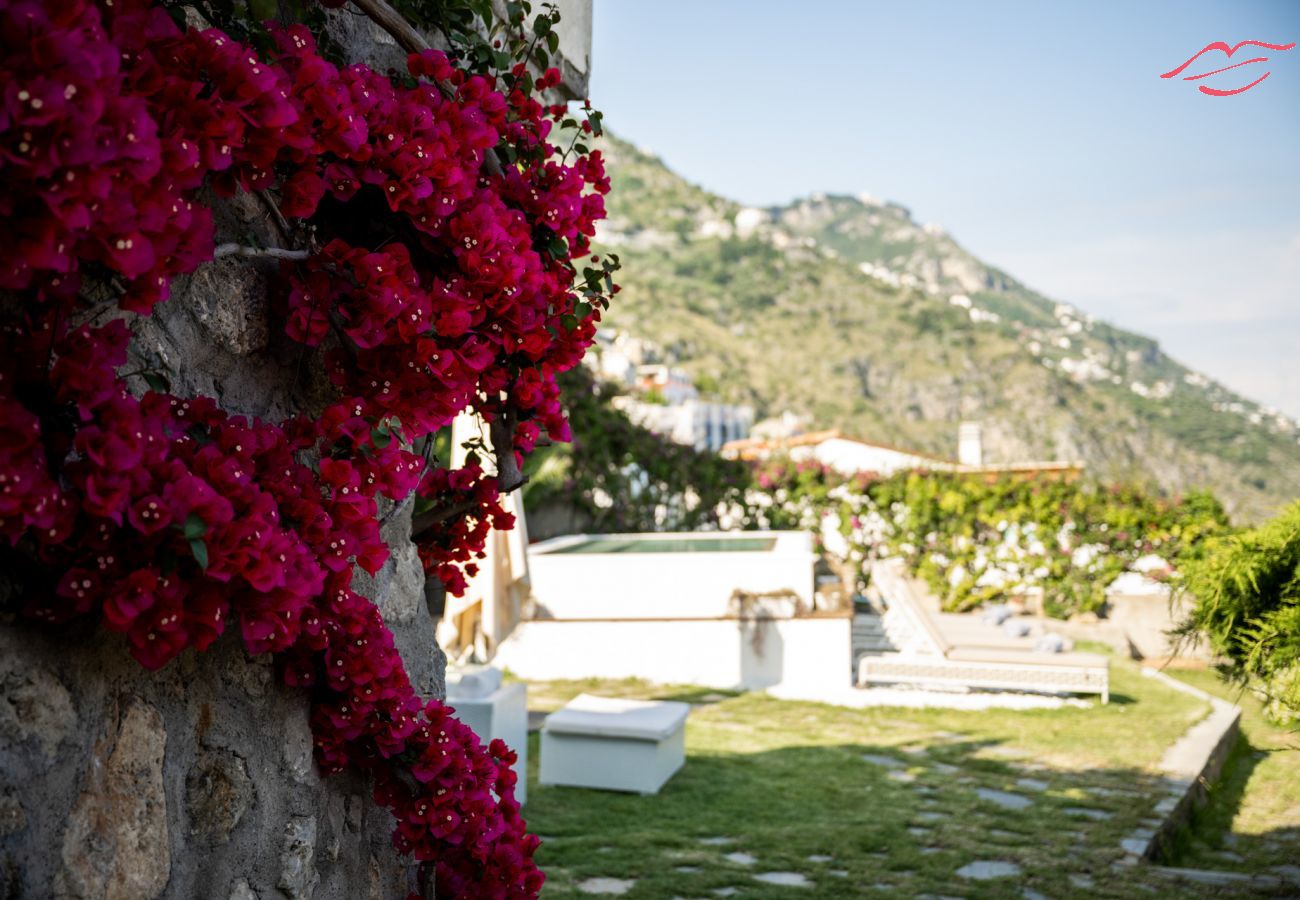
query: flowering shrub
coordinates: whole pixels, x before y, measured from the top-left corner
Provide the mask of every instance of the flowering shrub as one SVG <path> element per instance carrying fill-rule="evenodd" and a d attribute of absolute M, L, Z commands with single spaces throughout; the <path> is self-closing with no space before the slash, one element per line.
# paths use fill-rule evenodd
<path fill-rule="evenodd" d="M 440 896 L 535 896 L 543 880 L 513 794 L 515 755 L 498 740 L 487 747 L 443 705 L 417 697 L 377 608 L 350 588 L 356 567 L 374 574 L 389 554 L 376 518 L 378 498 L 416 498 L 420 553 L 430 572 L 458 591 L 491 526 L 510 526 L 497 501 L 502 486 L 478 465 L 448 471 L 414 450 L 468 407 L 490 422 L 503 479 L 545 433 L 567 440 L 554 377 L 580 360 L 608 298 L 615 259 L 577 271 L 609 187 L 599 153 L 575 141 L 563 155 L 546 141 L 567 111 L 535 98 L 560 80 L 553 68 L 534 80 L 523 61 L 472 72 L 434 50 L 411 54 L 408 79 L 394 80 L 359 64 L 341 68 L 323 57 L 303 25 L 270 26 L 273 49 L 264 55 L 215 28 L 182 30 L 148 0 L 10 0 L 0 10 L 0 211 L 12 237 L 0 247 L 0 287 L 8 296 L 0 338 L 0 528 L 23 614 L 53 625 L 90 616 L 126 636 L 132 655 L 148 669 L 162 667 L 188 646 L 203 651 L 233 622 L 250 654 L 275 653 L 284 682 L 308 690 L 317 761 L 324 775 L 355 767 L 373 774 L 376 798 L 396 815 L 395 845 L 430 866 Z M 308 246 L 281 255 L 285 290 L 273 307 L 287 337 L 323 353 L 337 396 L 319 413 L 271 423 L 227 414 L 210 397 L 175 397 L 156 375 L 146 392 L 118 372 L 128 355 L 130 314 L 143 315 L 167 299 L 171 282 L 216 254 L 208 197 L 264 191 Z M 599 131 L 599 115 L 590 111 L 584 130 Z M 528 5 L 510 4 L 518 28 Z M 107 285 L 112 301 L 90 299 Z"/>
<path fill-rule="evenodd" d="M 807 529 L 818 535 L 823 549 L 853 564 L 884 555 L 903 556 L 914 573 L 925 579 L 949 610 L 964 610 L 1014 594 L 1040 591 L 1047 611 L 1061 616 L 1100 608 L 1108 584 L 1145 554 L 1159 554 L 1175 566 L 1203 554 L 1208 538 L 1227 529 L 1223 508 L 1208 494 L 1191 494 L 1177 502 L 1164 501 L 1135 486 L 1095 487 L 1077 484 L 1002 478 L 990 483 L 980 476 L 910 470 L 884 478 L 864 474 L 849 479 L 817 462 L 776 459 L 759 466 L 754 475 L 755 487 L 746 493 L 744 504 L 731 511 L 731 517 L 749 527 Z"/>

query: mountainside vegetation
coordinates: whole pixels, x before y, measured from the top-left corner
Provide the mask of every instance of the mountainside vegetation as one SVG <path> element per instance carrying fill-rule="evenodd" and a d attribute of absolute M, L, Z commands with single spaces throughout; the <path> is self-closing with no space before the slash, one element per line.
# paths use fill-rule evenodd
<path fill-rule="evenodd" d="M 1261 520 L 1300 494 L 1300 429 L 1288 417 L 1239 396 L 1168 357 L 1154 340 L 1105 324 L 1066 304 L 1053 302 L 970 255 L 939 227 L 917 225 L 904 207 L 864 197 L 818 195 L 772 210 L 747 208 L 684 181 L 655 157 L 614 138 L 604 147 L 614 188 L 597 244 L 621 255 L 623 292 L 604 320 L 607 326 L 653 341 L 711 397 L 755 405 L 760 417 L 790 411 L 807 417 L 813 427 L 837 427 L 863 438 L 953 457 L 959 420 L 982 422 L 986 461 L 1080 460 L 1099 482 L 1140 481 L 1170 496 L 1209 487 L 1237 520 Z"/>

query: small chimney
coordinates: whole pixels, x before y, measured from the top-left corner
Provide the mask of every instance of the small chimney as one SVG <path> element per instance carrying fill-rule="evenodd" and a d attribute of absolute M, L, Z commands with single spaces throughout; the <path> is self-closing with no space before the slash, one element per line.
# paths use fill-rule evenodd
<path fill-rule="evenodd" d="M 965 466 L 978 466 L 983 465 L 981 424 L 977 422 L 963 422 L 959 424 L 958 443 L 958 462 Z"/>

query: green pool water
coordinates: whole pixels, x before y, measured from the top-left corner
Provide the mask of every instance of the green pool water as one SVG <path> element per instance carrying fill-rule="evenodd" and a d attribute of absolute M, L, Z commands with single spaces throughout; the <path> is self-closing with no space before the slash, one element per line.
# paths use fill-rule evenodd
<path fill-rule="evenodd" d="M 746 538 L 724 537 L 692 538 L 612 538 L 590 538 L 549 552 L 555 554 L 580 553 L 584 554 L 639 553 L 744 552 L 769 552 L 776 543 L 775 538 Z"/>

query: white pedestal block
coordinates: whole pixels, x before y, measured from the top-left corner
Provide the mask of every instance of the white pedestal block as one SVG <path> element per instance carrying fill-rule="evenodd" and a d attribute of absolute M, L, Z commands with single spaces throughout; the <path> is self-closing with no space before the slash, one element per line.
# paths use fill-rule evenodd
<path fill-rule="evenodd" d="M 518 756 L 514 769 L 517 775 L 515 795 L 522 805 L 527 799 L 527 764 L 528 744 L 527 685 L 521 682 L 500 684 L 499 673 L 486 679 L 478 677 L 479 673 L 458 677 L 449 672 L 447 683 L 447 703 L 454 708 L 456 717 L 473 729 L 485 745 L 494 738 L 501 738 Z"/>
<path fill-rule="evenodd" d="M 594 788 L 654 795 L 684 764 L 685 723 L 690 709 L 688 704 L 676 702 L 625 700 L 583 694 L 547 718 L 541 732 L 540 783 Z"/>

